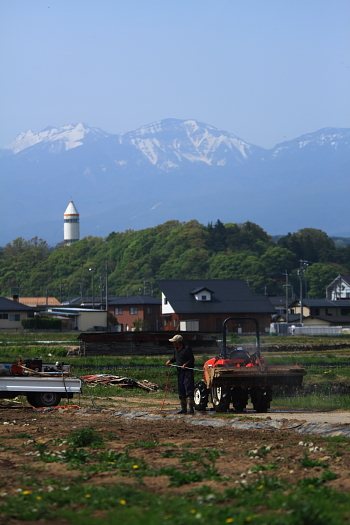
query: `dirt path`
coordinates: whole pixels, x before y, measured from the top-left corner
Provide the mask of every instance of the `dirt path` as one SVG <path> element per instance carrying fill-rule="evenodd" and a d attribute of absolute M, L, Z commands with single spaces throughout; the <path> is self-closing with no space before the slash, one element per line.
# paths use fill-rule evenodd
<path fill-rule="evenodd" d="M 267 418 L 274 420 L 286 419 L 294 421 L 304 421 L 310 423 L 350 425 L 350 411 L 318 411 L 296 410 L 275 409 L 271 408 L 267 414 L 258 414 L 253 410 L 248 410 L 243 414 L 239 414 L 231 413 L 232 416 L 263 420 Z M 113 397 L 108 399 L 108 403 L 103 402 L 103 405 L 111 408 L 122 409 L 128 408 L 131 410 L 150 410 L 160 414 L 163 413 L 168 414 L 175 413 L 179 406 L 177 400 L 166 400 L 162 410 L 162 401 L 154 399 L 150 399 L 137 397 Z M 208 409 L 205 413 L 197 413 L 197 417 L 199 415 L 221 417 Z"/>

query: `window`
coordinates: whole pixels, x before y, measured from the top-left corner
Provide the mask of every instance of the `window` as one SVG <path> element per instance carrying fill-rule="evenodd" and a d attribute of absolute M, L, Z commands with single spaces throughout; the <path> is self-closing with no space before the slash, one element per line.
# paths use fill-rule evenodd
<path fill-rule="evenodd" d="M 168 304 L 167 303 L 167 299 L 168 298 L 164 297 L 164 305 Z"/>
<path fill-rule="evenodd" d="M 341 308 L 341 313 L 342 317 L 343 315 L 345 316 L 349 314 L 350 314 L 350 309 L 346 308 Z"/>
<path fill-rule="evenodd" d="M 20 321 L 20 314 L 10 314 L 9 319 L 9 321 Z"/>
<path fill-rule="evenodd" d="M 134 315 L 138 314 L 138 308 L 136 307 L 130 307 L 130 314 Z"/>
<path fill-rule="evenodd" d="M 316 315 L 316 316 L 320 315 L 320 309 L 318 308 L 311 308 L 311 315 Z"/>
<path fill-rule="evenodd" d="M 4 314 L 0 314 L 0 319 L 8 319 L 8 313 L 2 313 Z"/>
<path fill-rule="evenodd" d="M 176 329 L 177 323 L 177 319 L 173 319 L 173 325 Z"/>
<path fill-rule="evenodd" d="M 147 310 L 147 314 L 153 314 L 153 307 L 148 307 Z"/>
<path fill-rule="evenodd" d="M 168 324 L 168 321 L 165 317 L 164 322 L 164 323 L 165 328 Z"/>
<path fill-rule="evenodd" d="M 206 295 L 202 295 L 201 297 L 202 301 L 206 301 L 207 298 Z"/>
<path fill-rule="evenodd" d="M 115 315 L 122 315 L 123 311 L 123 308 L 121 307 L 116 307 L 114 311 Z"/>

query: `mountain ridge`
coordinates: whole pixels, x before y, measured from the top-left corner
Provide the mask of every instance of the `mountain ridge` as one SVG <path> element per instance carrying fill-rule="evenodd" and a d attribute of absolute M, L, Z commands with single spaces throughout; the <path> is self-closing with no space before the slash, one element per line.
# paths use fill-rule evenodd
<path fill-rule="evenodd" d="M 0 233 L 0 245 L 20 236 L 45 238 L 53 244 L 63 239 L 63 212 L 72 196 L 81 214 L 81 234 L 106 236 L 112 231 L 150 227 L 173 219 L 184 220 L 196 219 L 203 223 L 219 220 L 223 222 L 255 222 L 271 234 L 292 231 L 305 227 L 313 227 L 349 236 L 349 222 L 345 215 L 347 203 L 346 196 L 349 191 L 350 147 L 350 128 L 325 128 L 279 144 L 270 150 L 250 144 L 232 133 L 224 131 L 194 119 L 164 119 L 124 133 L 112 134 L 84 123 L 75 123 L 58 128 L 49 127 L 36 134 L 29 130 L 18 135 L 15 140 L 0 150 L 0 165 L 3 190 L 6 197 L 4 204 L 5 226 Z"/>

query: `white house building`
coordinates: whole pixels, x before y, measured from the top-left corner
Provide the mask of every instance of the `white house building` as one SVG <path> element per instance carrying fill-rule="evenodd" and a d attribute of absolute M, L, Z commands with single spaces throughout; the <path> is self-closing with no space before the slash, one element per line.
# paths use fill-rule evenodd
<path fill-rule="evenodd" d="M 340 275 L 335 279 L 334 279 L 330 285 L 326 289 L 326 298 L 332 301 L 343 299 L 350 299 L 350 275 Z"/>

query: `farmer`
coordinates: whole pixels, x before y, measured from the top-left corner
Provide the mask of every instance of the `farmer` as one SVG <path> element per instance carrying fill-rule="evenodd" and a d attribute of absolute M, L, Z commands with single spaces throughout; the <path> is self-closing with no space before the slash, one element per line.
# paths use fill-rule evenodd
<path fill-rule="evenodd" d="M 194 363 L 194 356 L 191 347 L 184 345 L 183 338 L 179 333 L 172 338 L 168 340 L 173 343 L 174 349 L 174 357 L 166 362 L 166 366 L 170 366 L 172 363 L 176 363 L 178 376 L 178 393 L 181 404 L 181 409 L 177 414 L 186 414 L 187 412 L 186 398 L 188 398 L 188 403 L 189 407 L 188 414 L 194 414 L 194 375 L 193 371 Z"/>

